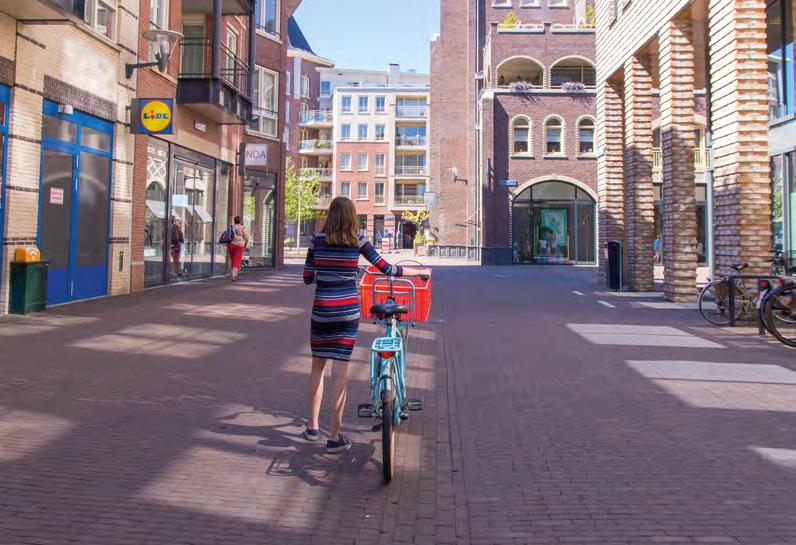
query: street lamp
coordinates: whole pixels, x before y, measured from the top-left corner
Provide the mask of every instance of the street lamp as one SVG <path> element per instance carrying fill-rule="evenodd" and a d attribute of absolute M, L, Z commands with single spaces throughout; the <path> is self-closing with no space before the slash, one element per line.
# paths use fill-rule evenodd
<path fill-rule="evenodd" d="M 183 39 L 183 35 L 179 32 L 168 30 L 151 30 L 143 32 L 141 36 L 150 42 L 158 44 L 158 50 L 155 54 L 155 61 L 134 64 L 126 63 L 126 78 L 130 80 L 135 69 L 139 68 L 155 66 L 162 72 L 166 72 L 168 64 L 171 54 L 178 43 Z"/>

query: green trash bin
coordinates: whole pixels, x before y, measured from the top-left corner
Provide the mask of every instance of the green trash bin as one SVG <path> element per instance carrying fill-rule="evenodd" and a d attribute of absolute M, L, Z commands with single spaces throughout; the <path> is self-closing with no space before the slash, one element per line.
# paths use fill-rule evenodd
<path fill-rule="evenodd" d="M 46 307 L 48 274 L 48 261 L 30 262 L 15 262 L 10 262 L 9 305 L 9 314 L 26 314 L 44 311 Z"/>

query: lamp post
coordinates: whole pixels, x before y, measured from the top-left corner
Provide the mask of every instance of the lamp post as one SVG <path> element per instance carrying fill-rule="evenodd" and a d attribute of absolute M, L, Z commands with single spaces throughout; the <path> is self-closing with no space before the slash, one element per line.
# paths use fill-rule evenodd
<path fill-rule="evenodd" d="M 183 35 L 179 32 L 168 30 L 150 30 L 142 33 L 142 37 L 151 42 L 158 44 L 158 50 L 155 54 L 155 61 L 133 64 L 127 63 L 125 67 L 126 79 L 132 78 L 134 71 L 139 68 L 157 66 L 160 71 L 165 73 L 167 69 L 171 54 L 179 42 L 183 39 Z"/>
<path fill-rule="evenodd" d="M 299 176 L 298 190 L 297 213 L 296 236 L 296 249 L 300 251 L 301 222 L 302 195 L 302 189 L 303 183 L 301 177 Z"/>

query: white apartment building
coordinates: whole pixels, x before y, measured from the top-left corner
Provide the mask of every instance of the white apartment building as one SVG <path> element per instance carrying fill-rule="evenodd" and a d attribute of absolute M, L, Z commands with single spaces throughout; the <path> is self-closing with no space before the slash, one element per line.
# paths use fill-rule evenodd
<path fill-rule="evenodd" d="M 330 113 L 331 122 L 321 129 L 317 145 L 302 150 L 302 154 L 327 156 L 332 169 L 331 181 L 323 182 L 319 207 L 325 207 L 333 196 L 347 196 L 356 202 L 362 233 L 377 241 L 390 232 L 399 247 L 412 247 L 416 227 L 401 218 L 405 210 L 425 209 L 425 195 L 428 188 L 429 76 L 410 71 L 403 73 L 398 65 L 390 65 L 388 71 L 343 70 L 332 68 L 320 68 L 320 108 Z"/>

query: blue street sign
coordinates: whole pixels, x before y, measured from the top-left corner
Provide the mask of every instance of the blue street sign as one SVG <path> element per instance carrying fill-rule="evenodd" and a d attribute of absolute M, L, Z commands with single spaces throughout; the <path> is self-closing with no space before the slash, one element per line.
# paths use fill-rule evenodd
<path fill-rule="evenodd" d="M 510 187 L 517 187 L 518 185 L 518 181 L 513 179 L 505 179 L 503 180 L 499 180 L 498 184 L 501 186 Z"/>

